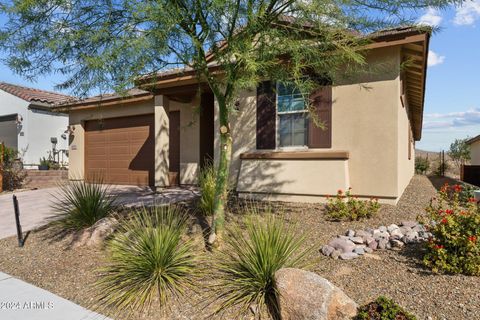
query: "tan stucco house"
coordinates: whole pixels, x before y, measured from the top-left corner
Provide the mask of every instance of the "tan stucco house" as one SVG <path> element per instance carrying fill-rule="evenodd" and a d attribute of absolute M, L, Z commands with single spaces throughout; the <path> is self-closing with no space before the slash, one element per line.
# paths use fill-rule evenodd
<path fill-rule="evenodd" d="M 470 149 L 470 164 L 473 165 L 479 165 L 480 167 L 480 135 L 477 136 L 468 140 L 467 143 L 469 145 Z"/>
<path fill-rule="evenodd" d="M 386 203 L 396 203 L 414 174 L 414 143 L 421 138 L 426 71 L 429 37 L 429 33 L 409 28 L 401 28 L 377 33 L 368 48 L 367 60 L 370 65 L 382 65 L 384 71 L 358 77 L 354 80 L 337 81 L 334 85 L 320 88 L 313 95 L 319 116 L 327 125 L 324 131 L 311 124 L 304 103 L 294 89 L 267 81 L 254 88 L 242 92 L 238 98 L 238 110 L 231 122 L 234 141 L 231 172 L 232 185 L 240 195 L 287 201 L 315 202 L 324 200 L 326 196 L 336 194 L 337 190 L 352 187 L 355 195 L 366 198 L 375 197 Z M 90 98 L 61 106 L 57 110 L 69 113 L 70 133 L 70 178 L 75 179 L 89 179 L 96 175 L 102 175 L 105 182 L 115 184 L 142 185 L 160 188 L 176 184 L 196 184 L 199 170 L 208 159 L 216 158 L 218 139 L 217 110 L 214 96 L 206 87 L 199 94 L 199 84 L 192 70 L 176 70 L 158 73 L 150 79 L 149 90 L 132 89 L 127 96 L 111 95 Z"/>

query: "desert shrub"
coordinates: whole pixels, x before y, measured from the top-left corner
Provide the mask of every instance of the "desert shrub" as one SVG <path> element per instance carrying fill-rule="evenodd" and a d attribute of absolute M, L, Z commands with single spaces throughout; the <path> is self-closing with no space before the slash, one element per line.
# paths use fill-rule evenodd
<path fill-rule="evenodd" d="M 53 214 L 51 218 L 52 222 L 52 226 L 63 232 L 78 231 L 91 226 L 101 219 L 110 215 L 115 209 L 115 197 L 110 194 L 110 187 L 99 182 L 89 183 L 82 181 L 73 181 L 60 187 L 60 192 L 55 197 L 56 200 L 52 206 Z"/>
<path fill-rule="evenodd" d="M 3 175 L 3 189 L 12 191 L 16 189 L 21 188 L 27 175 L 26 171 L 20 166 L 16 165 L 15 161 L 17 160 L 19 155 L 17 150 L 13 148 L 5 147 L 3 149 L 3 162 L 0 163 L 0 171 Z"/>
<path fill-rule="evenodd" d="M 338 190 L 336 197 L 329 197 L 327 200 L 327 204 L 325 208 L 326 215 L 333 220 L 349 220 L 353 221 L 362 219 L 363 218 L 368 218 L 376 214 L 380 208 L 378 200 L 373 198 L 369 200 L 360 200 L 351 194 L 351 188 L 344 193 L 342 190 Z"/>
<path fill-rule="evenodd" d="M 415 159 L 415 172 L 418 174 L 426 174 L 430 166 L 430 163 L 428 159 L 429 158 L 418 156 Z"/>
<path fill-rule="evenodd" d="M 220 302 L 220 306 L 217 312 L 236 306 L 239 314 L 247 312 L 250 306 L 256 306 L 260 312 L 269 312 L 274 318 L 278 317 L 277 293 L 274 276 L 279 269 L 289 267 L 303 267 L 306 263 L 306 257 L 310 250 L 303 247 L 306 237 L 305 233 L 299 233 L 294 225 L 288 225 L 283 221 L 271 215 L 264 217 L 249 215 L 245 220 L 245 231 L 238 226 L 227 229 L 226 245 L 219 253 L 216 263 L 219 275 L 219 283 L 213 287 L 217 298 Z"/>
<path fill-rule="evenodd" d="M 213 214 L 215 194 L 216 182 L 216 172 L 214 167 L 212 163 L 208 163 L 200 172 L 199 177 L 199 186 L 201 190 L 201 196 L 198 205 L 201 212 L 206 215 L 211 215 Z"/>
<path fill-rule="evenodd" d="M 460 199 L 460 194 L 463 188 L 459 185 L 450 186 L 446 183 L 440 190 L 436 198 L 432 199 L 427 209 L 431 222 L 428 228 L 433 235 L 433 237 L 426 245 L 427 252 L 424 257 L 424 263 L 435 272 L 441 271 L 449 273 L 460 273 L 468 275 L 480 275 L 480 210 L 474 199 L 470 198 L 466 205 L 462 205 Z"/>
<path fill-rule="evenodd" d="M 371 319 L 380 320 L 416 320 L 416 317 L 411 314 L 407 312 L 392 300 L 383 296 L 380 296 L 374 301 L 370 303 L 359 308 L 359 311 L 357 315 L 354 319 L 357 320 L 373 320 Z"/>
<path fill-rule="evenodd" d="M 178 207 L 165 206 L 139 210 L 135 212 L 122 222 L 111 240 L 107 241 L 107 265 L 100 270 L 100 277 L 96 284 L 98 304 L 98 308 L 112 308 L 118 313 L 147 309 L 156 301 L 164 311 L 168 311 L 168 301 L 183 294 L 185 290 L 193 285 L 198 263 L 193 244 L 191 240 L 181 238 L 183 237 L 186 227 L 187 216 Z"/>
<path fill-rule="evenodd" d="M 448 171 L 450 167 L 447 162 L 443 162 L 439 160 L 440 161 L 436 161 L 434 165 L 433 174 L 437 176 L 441 176 Z"/>

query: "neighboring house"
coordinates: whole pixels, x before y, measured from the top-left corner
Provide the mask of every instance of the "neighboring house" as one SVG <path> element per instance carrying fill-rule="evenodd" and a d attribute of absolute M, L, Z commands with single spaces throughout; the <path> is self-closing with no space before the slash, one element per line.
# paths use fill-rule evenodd
<path fill-rule="evenodd" d="M 477 136 L 468 140 L 467 143 L 470 147 L 470 158 L 471 156 L 470 163 L 472 165 L 476 165 L 480 166 L 480 135 Z"/>
<path fill-rule="evenodd" d="M 31 167 L 39 163 L 40 158 L 49 156 L 48 152 L 52 150 L 52 145 L 51 138 L 56 138 L 58 142 L 56 148 L 60 150 L 66 150 L 68 147 L 68 135 L 64 135 L 68 125 L 68 115 L 55 112 L 52 112 L 51 107 L 56 104 L 73 98 L 62 94 L 35 89 L 7 83 L 0 82 L 0 142 L 4 142 L 6 146 L 17 149 L 26 167 Z M 68 158 L 66 154 L 62 154 L 59 158 L 68 164 Z"/>
<path fill-rule="evenodd" d="M 475 137 L 468 140 L 467 143 L 470 148 L 470 165 L 462 165 L 461 168 L 460 177 L 462 181 L 475 185 L 480 187 L 480 135 Z"/>
<path fill-rule="evenodd" d="M 386 203 L 396 203 L 414 174 L 414 142 L 421 138 L 429 33 L 409 28 L 400 28 L 374 34 L 374 42 L 368 46 L 367 63 L 383 71 L 338 81 L 333 85 L 320 88 L 311 94 L 319 116 L 326 124 L 326 131 L 318 128 L 310 121 L 303 101 L 292 88 L 280 86 L 268 81 L 241 93 L 238 98 L 238 111 L 232 120 L 233 147 L 231 177 L 235 189 L 240 195 L 268 199 L 309 202 L 324 201 L 327 196 L 336 194 L 338 189 L 353 188 L 353 193 L 363 198 L 375 197 Z M 217 158 L 219 147 L 217 116 L 218 112 L 212 93 L 204 86 L 200 95 L 198 82 L 193 71 L 188 69 L 176 69 L 145 77 L 136 85 L 154 84 L 149 92 L 134 88 L 127 96 L 111 95 L 90 98 L 58 107 L 58 111 L 69 113 L 70 124 L 74 130 L 70 138 L 70 178 L 90 179 L 101 174 L 105 182 L 117 184 L 147 185 L 159 188 L 175 184 L 193 184 L 197 182 L 198 171 L 212 157 Z"/>

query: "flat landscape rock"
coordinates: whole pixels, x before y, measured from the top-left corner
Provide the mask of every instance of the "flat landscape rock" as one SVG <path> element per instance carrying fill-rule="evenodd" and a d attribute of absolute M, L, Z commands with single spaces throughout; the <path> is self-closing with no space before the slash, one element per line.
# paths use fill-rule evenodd
<path fill-rule="evenodd" d="M 335 249 L 342 251 L 342 253 L 351 252 L 353 251 L 355 247 L 355 243 L 347 239 L 337 238 L 336 238 L 331 241 L 327 244 Z"/>
<path fill-rule="evenodd" d="M 283 320 L 345 320 L 350 319 L 356 315 L 358 305 L 342 291 L 337 287 L 327 280 L 314 273 L 298 269 L 290 268 L 281 269 L 275 273 L 276 286 L 279 293 L 279 303 L 281 318 Z"/>
<path fill-rule="evenodd" d="M 321 250 L 322 254 L 324 254 L 326 256 L 330 256 L 333 252 L 336 249 L 328 245 L 324 245 Z"/>
<path fill-rule="evenodd" d="M 401 222 L 401 226 L 408 227 L 408 228 L 412 228 L 416 226 L 417 226 L 418 223 L 416 221 L 410 220 L 406 220 L 408 221 L 403 221 Z"/>
<path fill-rule="evenodd" d="M 355 252 L 345 252 L 340 255 L 339 258 L 343 260 L 350 260 L 355 259 L 359 257 L 359 254 Z"/>

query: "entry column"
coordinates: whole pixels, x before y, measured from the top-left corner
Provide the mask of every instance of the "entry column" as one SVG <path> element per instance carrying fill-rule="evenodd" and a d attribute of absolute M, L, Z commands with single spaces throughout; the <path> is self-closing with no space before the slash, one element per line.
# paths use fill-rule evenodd
<path fill-rule="evenodd" d="M 155 122 L 154 126 L 155 130 L 155 187 L 160 188 L 169 186 L 169 116 L 168 118 L 169 110 L 169 99 L 163 95 L 156 95 L 154 99 L 154 114 Z"/>

